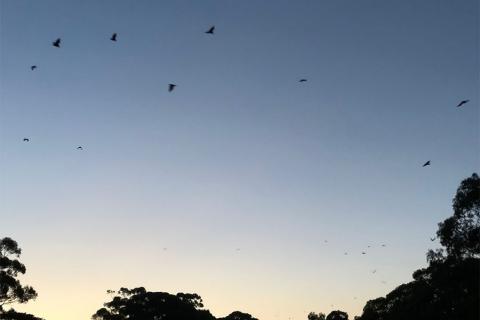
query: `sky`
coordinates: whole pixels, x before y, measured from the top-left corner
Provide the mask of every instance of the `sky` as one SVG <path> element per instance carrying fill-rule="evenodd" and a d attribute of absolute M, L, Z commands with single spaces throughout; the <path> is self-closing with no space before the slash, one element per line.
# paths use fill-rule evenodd
<path fill-rule="evenodd" d="M 19 242 L 27 272 L 21 279 L 39 292 L 37 300 L 15 308 L 52 320 L 86 320 L 109 299 L 105 290 L 141 286 L 153 291 L 198 293 L 214 316 L 224 316 L 237 309 L 263 320 L 305 319 L 309 311 L 328 313 L 336 308 L 358 316 L 366 302 L 410 280 L 413 271 L 426 265 L 425 252 L 440 245 L 429 240 L 435 234 L 437 223 L 451 215 L 451 201 L 461 180 L 479 170 L 479 5 L 477 0 L 387 0 L 206 1 L 60 0 L 0 0 L 0 237 L 10 236 Z M 212 25 L 217 26 L 213 36 L 203 33 Z M 460 109 L 455 107 L 463 98 L 471 101 Z M 61 49 L 51 45 L 56 38 L 62 38 Z M 108 40 L 114 31 L 119 34 L 117 43 Z M 170 82 L 178 85 L 172 93 L 166 91 Z M 428 159 L 432 166 L 421 168 Z"/>

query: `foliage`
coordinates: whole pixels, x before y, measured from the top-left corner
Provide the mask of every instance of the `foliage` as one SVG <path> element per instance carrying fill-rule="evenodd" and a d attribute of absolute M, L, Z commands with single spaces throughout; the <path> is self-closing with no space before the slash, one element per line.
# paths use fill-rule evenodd
<path fill-rule="evenodd" d="M 200 320 L 215 320 L 208 310 L 202 310 L 203 306 L 201 297 L 196 294 L 180 293 L 174 295 L 163 292 L 148 292 L 142 287 L 131 289 L 121 288 L 110 302 L 105 303 L 103 308 L 100 309 L 91 317 L 95 320 L 124 320 L 122 319 L 137 320 L 151 319 L 156 320 L 179 320 L 183 319 Z"/>
<path fill-rule="evenodd" d="M 10 238 L 7 237 L 0 240 L 0 319 L 19 320 L 39 319 L 31 315 L 23 313 L 19 313 L 12 309 L 6 311 L 4 306 L 15 303 L 25 303 L 37 297 L 36 291 L 31 286 L 23 286 L 17 278 L 19 274 L 25 274 L 27 268 L 18 259 L 21 254 L 21 250 L 18 245 L 17 242 Z"/>
<path fill-rule="evenodd" d="M 133 320 L 143 320 L 147 319 L 158 320 L 217 320 L 208 310 L 203 309 L 204 305 L 200 296 L 196 294 L 184 293 L 179 293 L 175 295 L 163 292 L 149 292 L 142 287 L 132 289 L 122 288 L 116 292 L 108 289 L 106 293 L 114 295 L 111 301 L 104 304 L 104 308 L 99 309 L 92 317 L 93 320 L 122 320 L 126 319 Z M 219 320 L 258 320 L 249 314 L 238 311 L 237 310 L 224 318 L 219 318 Z"/>
<path fill-rule="evenodd" d="M 326 317 L 324 313 L 319 313 L 317 314 L 313 312 L 310 312 L 308 315 L 308 320 L 326 320 Z"/>
<path fill-rule="evenodd" d="M 15 310 L 11 309 L 5 312 L 1 313 L 0 314 L 0 319 L 3 320 L 43 320 L 30 314 L 17 312 Z"/>
<path fill-rule="evenodd" d="M 342 311 L 336 310 L 337 311 L 332 311 L 326 318 L 326 320 L 348 320 L 348 315 L 347 313 Z"/>
<path fill-rule="evenodd" d="M 480 299 L 480 261 L 478 257 L 480 253 L 480 180 L 477 173 L 461 182 L 453 202 L 453 216 L 440 223 L 437 234 L 444 249 L 431 250 L 427 253 L 428 267 L 413 272 L 413 281 L 399 286 L 384 297 L 368 301 L 363 310 L 363 315 L 355 319 L 360 320 L 393 320 L 416 319 L 455 320 L 476 320 L 480 318 L 478 303 Z"/>
<path fill-rule="evenodd" d="M 480 178 L 475 172 L 472 176 L 462 181 L 453 200 L 453 215 L 440 223 L 437 233 L 441 243 L 446 249 L 447 255 L 458 258 L 467 257 L 475 257 L 480 255 Z"/>
<path fill-rule="evenodd" d="M 224 318 L 220 318 L 217 320 L 258 320 L 258 319 L 253 317 L 249 314 L 238 311 L 235 311 L 231 313 L 231 314 Z"/>
<path fill-rule="evenodd" d="M 425 269 L 418 270 L 414 274 L 414 281 L 401 285 L 392 291 L 387 296 L 368 301 L 359 320 L 380 320 L 423 319 L 450 320 L 457 320 L 478 319 L 479 280 L 479 259 L 469 258 L 461 261 L 449 260 L 442 263 L 434 264 Z"/>

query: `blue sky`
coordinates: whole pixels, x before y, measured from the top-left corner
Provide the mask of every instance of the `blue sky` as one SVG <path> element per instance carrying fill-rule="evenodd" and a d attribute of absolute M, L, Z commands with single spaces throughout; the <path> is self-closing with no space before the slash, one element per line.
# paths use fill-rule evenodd
<path fill-rule="evenodd" d="M 347 310 L 351 316 L 359 314 L 366 300 L 380 296 L 409 279 L 415 269 L 425 265 L 425 254 L 438 222 L 451 214 L 451 200 L 461 179 L 478 170 L 479 7 L 477 1 L 113 1 L 44 1 L 4 0 L 0 3 L 1 18 L 0 77 L 0 211 L 2 236 L 11 236 L 21 243 L 28 272 L 25 279 L 41 293 L 37 301 L 21 308 L 51 320 L 87 318 L 107 300 L 104 290 L 144 284 L 149 290 L 198 292 L 215 315 L 221 316 L 239 308 L 262 319 L 304 319 L 309 311 Z M 63 38 L 60 50 L 50 45 L 57 37 Z M 213 24 L 217 27 L 214 37 L 203 33 Z M 169 82 L 179 85 L 173 93 L 166 92 Z M 463 108 L 455 108 L 461 99 L 471 99 Z M 108 41 L 113 32 L 118 32 L 118 43 Z M 429 159 L 433 166 L 420 168 Z"/>

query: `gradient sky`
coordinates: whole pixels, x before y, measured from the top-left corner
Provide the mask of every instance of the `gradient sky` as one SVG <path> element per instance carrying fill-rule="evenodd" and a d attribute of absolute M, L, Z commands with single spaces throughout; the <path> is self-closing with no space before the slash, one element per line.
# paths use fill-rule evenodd
<path fill-rule="evenodd" d="M 426 265 L 425 255 L 438 222 L 451 215 L 451 200 L 460 181 L 479 169 L 479 6 L 477 0 L 232 1 L 1 0 L 0 113 L 0 235 L 17 239 L 24 251 L 22 258 L 29 272 L 21 279 L 38 289 L 38 300 L 17 308 L 53 320 L 86 320 L 107 300 L 106 289 L 141 286 L 153 291 L 197 292 L 214 315 L 223 316 L 237 309 L 250 313 L 263 320 L 304 319 L 309 311 L 346 310 L 353 319 L 368 299 L 380 297 L 401 283 L 409 281 L 414 270 Z M 60 50 L 50 45 L 58 36 L 63 40 Z M 168 82 L 179 84 L 174 93 L 167 93 Z M 212 25 L 217 27 L 214 37 L 203 33 Z M 462 98 L 472 100 L 461 109 L 455 107 Z M 118 43 L 108 41 L 112 32 L 118 32 Z M 298 84 L 299 78 L 309 78 L 308 83 Z M 429 159 L 433 166 L 420 168 Z"/>

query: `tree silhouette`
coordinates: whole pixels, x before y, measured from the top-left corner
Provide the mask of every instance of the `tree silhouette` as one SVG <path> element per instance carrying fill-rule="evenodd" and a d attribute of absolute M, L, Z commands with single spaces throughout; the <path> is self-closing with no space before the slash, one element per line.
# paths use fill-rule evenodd
<path fill-rule="evenodd" d="M 355 319 L 360 320 L 393 320 L 416 319 L 455 320 L 478 320 L 480 315 L 478 304 L 480 300 L 480 262 L 479 256 L 480 218 L 480 182 L 477 173 L 462 181 L 453 201 L 453 216 L 440 223 L 437 235 L 440 239 L 441 244 L 445 246 L 446 256 L 443 249 L 431 250 L 427 253 L 428 267 L 413 272 L 413 281 L 399 286 L 384 297 L 368 301 L 363 310 L 363 315 Z"/>
<path fill-rule="evenodd" d="M 460 262 L 447 262 L 436 264 L 425 269 L 418 270 L 414 274 L 414 281 L 401 285 L 392 291 L 387 296 L 368 301 L 359 320 L 376 320 L 380 319 L 389 320 L 416 319 L 457 320 L 478 319 L 478 300 L 479 278 L 478 274 L 479 262 L 472 257 Z"/>
<path fill-rule="evenodd" d="M 462 181 L 453 200 L 453 216 L 448 218 L 439 224 L 439 228 L 437 234 L 442 245 L 445 246 L 448 256 L 459 258 L 462 257 L 475 257 L 480 255 L 480 178 L 475 172 L 472 176 Z"/>
<path fill-rule="evenodd" d="M 132 289 L 122 288 L 116 292 L 112 290 L 107 290 L 108 294 L 114 295 L 111 301 L 104 304 L 104 308 L 99 309 L 92 317 L 93 320 L 188 320 L 217 320 L 208 310 L 203 309 L 203 303 L 201 298 L 198 294 L 180 293 L 174 295 L 163 292 L 149 292 L 142 287 Z M 218 320 L 258 320 L 249 314 L 238 311 L 236 311 L 225 317 Z"/>
<path fill-rule="evenodd" d="M 317 314 L 313 312 L 310 312 L 308 315 L 307 319 L 310 320 L 326 320 L 326 317 L 324 313 L 319 313 Z"/>
<path fill-rule="evenodd" d="M 6 311 L 4 306 L 15 303 L 19 304 L 24 303 L 37 297 L 36 291 L 31 286 L 23 286 L 17 278 L 19 274 L 25 274 L 27 268 L 17 259 L 21 254 L 21 250 L 18 245 L 17 242 L 10 238 L 6 237 L 0 240 L 0 319 L 4 319 L 19 320 L 24 319 L 28 320 L 39 319 L 32 315 L 24 313 L 19 313 L 12 309 Z"/>
<path fill-rule="evenodd" d="M 7 311 L 0 314 L 0 319 L 5 320 L 43 320 L 30 314 L 17 312 L 15 310 L 11 309 Z"/>
<path fill-rule="evenodd" d="M 337 311 L 332 311 L 326 318 L 326 320 L 348 320 L 348 315 L 347 313 L 342 311 L 336 310 Z"/>
<path fill-rule="evenodd" d="M 219 318 L 218 320 L 258 320 L 258 319 L 253 317 L 249 314 L 238 311 L 234 311 L 229 315 L 223 318 Z"/>
<path fill-rule="evenodd" d="M 110 302 L 105 303 L 103 308 L 100 309 L 91 317 L 95 320 L 121 320 L 125 319 L 134 320 L 142 320 L 146 319 L 159 320 L 180 320 L 184 319 L 199 320 L 213 320 L 215 319 L 208 310 L 202 310 L 203 306 L 201 297 L 195 294 L 181 293 L 174 295 L 163 292 L 148 292 L 142 287 L 131 289 L 121 288 Z"/>

